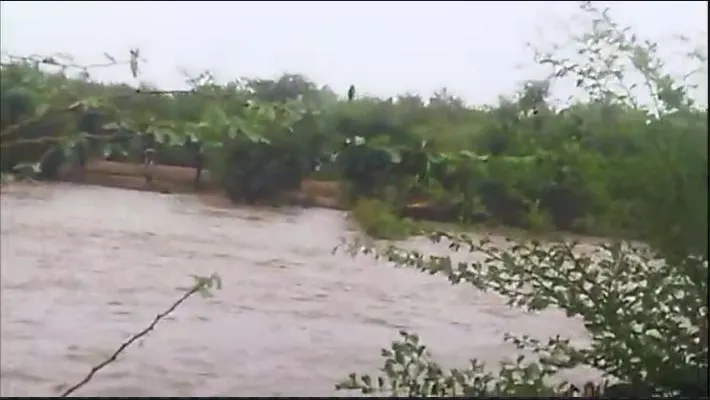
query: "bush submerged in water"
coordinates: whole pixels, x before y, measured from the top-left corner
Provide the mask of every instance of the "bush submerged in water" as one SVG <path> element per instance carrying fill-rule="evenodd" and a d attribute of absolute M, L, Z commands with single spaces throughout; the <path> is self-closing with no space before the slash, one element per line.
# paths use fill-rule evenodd
<path fill-rule="evenodd" d="M 397 215 L 391 205 L 381 200 L 363 197 L 357 200 L 353 209 L 352 216 L 366 234 L 376 238 L 387 239 L 403 239 L 415 232 L 415 226 L 414 222 L 406 218 L 402 218 Z"/>

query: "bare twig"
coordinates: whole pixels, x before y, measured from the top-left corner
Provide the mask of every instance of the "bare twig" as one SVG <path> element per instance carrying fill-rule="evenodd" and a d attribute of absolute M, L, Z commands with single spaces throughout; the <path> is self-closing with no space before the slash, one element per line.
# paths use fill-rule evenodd
<path fill-rule="evenodd" d="M 9 62 L 0 63 L 1 66 L 10 66 L 20 62 L 34 63 L 65 68 L 70 68 L 84 70 L 109 67 L 129 65 L 131 61 L 120 61 L 113 59 L 108 62 L 82 65 L 74 63 L 57 56 L 44 56 L 38 55 L 22 56 L 11 55 L 3 51 L 2 56 L 8 59 Z"/>
<path fill-rule="evenodd" d="M 158 322 L 174 311 L 177 307 L 190 297 L 195 294 L 204 290 L 205 283 L 198 282 L 188 291 L 167 309 L 163 312 L 157 315 L 148 327 L 130 337 L 128 340 L 121 344 L 113 354 L 102 362 L 93 367 L 87 375 L 80 381 L 62 393 L 59 397 L 67 397 L 74 392 L 79 389 L 90 381 L 96 373 L 111 363 L 117 360 L 118 356 L 135 341 L 145 336 L 154 329 Z"/>
<path fill-rule="evenodd" d="M 154 90 L 136 89 L 135 92 L 137 94 L 161 95 L 165 95 L 186 94 L 197 94 L 198 92 L 194 89 L 172 90 Z"/>

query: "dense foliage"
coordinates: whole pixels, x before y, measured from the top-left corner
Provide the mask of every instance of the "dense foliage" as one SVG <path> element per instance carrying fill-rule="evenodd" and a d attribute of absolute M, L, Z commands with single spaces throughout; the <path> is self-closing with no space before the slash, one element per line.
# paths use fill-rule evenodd
<path fill-rule="evenodd" d="M 653 396 L 708 397 L 708 230 L 707 107 L 697 107 L 688 95 L 689 87 L 665 73 L 654 44 L 643 43 L 590 3 L 581 4 L 590 21 L 590 30 L 574 43 L 584 62 L 574 63 L 546 55 L 538 60 L 552 64 L 556 76 L 572 75 L 589 94 L 592 102 L 555 114 L 538 105 L 534 117 L 519 118 L 513 109 L 507 118 L 508 128 L 497 132 L 490 144 L 500 139 L 504 153 L 527 147 L 528 163 L 517 157 L 518 168 L 505 168 L 503 159 L 490 154 L 487 173 L 499 172 L 502 181 L 525 193 L 537 192 L 541 207 L 546 195 L 561 202 L 551 209 L 553 219 L 572 209 L 591 211 L 596 221 L 633 232 L 647 243 L 641 245 L 615 241 L 587 254 L 565 241 L 549 244 L 521 240 L 504 247 L 463 235 L 432 234 L 433 241 L 447 241 L 451 250 L 477 252 L 483 256 L 478 263 L 454 263 L 451 258 L 406 251 L 393 246 L 351 243 L 350 252 L 374 254 L 402 267 L 412 267 L 431 274 L 444 276 L 453 284 L 469 283 L 478 290 L 493 291 L 508 299 L 508 304 L 534 312 L 553 306 L 583 321 L 592 343 L 583 349 L 558 336 L 545 340 L 508 333 L 504 339 L 536 356 L 531 360 L 521 356 L 513 362 L 506 362 L 495 372 L 474 359 L 467 368 L 447 370 L 437 363 L 417 335 L 401 331 L 402 339 L 381 352 L 385 360 L 381 377 L 353 374 L 337 386 L 342 389 L 359 389 L 364 394 L 387 394 L 418 396 L 566 396 L 647 398 Z M 653 106 L 644 107 L 625 94 L 609 90 L 625 72 L 616 62 L 626 59 L 635 69 L 653 99 Z M 551 379 L 558 371 L 583 365 L 593 367 L 606 375 L 606 383 L 589 382 L 581 389 L 566 382 L 555 385 Z M 558 191 L 541 192 L 550 185 Z"/>
<path fill-rule="evenodd" d="M 73 76 L 67 62 L 54 58 L 20 58 L 2 64 L 1 119 L 2 171 L 19 171 L 28 164 L 42 177 L 52 178 L 67 157 L 82 163 L 94 156 L 138 161 L 147 141 L 155 141 L 160 164 L 191 165 L 203 162 L 235 201 L 255 201 L 297 188 L 305 176 L 319 175 L 343 181 L 357 217 L 373 235 L 379 222 L 394 227 L 399 215 L 438 220 L 488 221 L 531 228 L 549 227 L 629 235 L 647 242 L 643 249 L 618 242 L 594 256 L 581 256 L 568 244 L 520 243 L 505 250 L 459 236 L 446 235 L 453 249 L 467 248 L 487 254 L 487 262 L 455 265 L 449 259 L 406 252 L 392 247 L 382 248 L 376 253 L 396 263 L 447 276 L 453 284 L 467 282 L 482 290 L 493 290 L 511 299 L 511 305 L 537 310 L 553 305 L 583 319 L 593 341 L 591 349 L 577 349 L 558 337 L 546 344 L 531 338 L 512 338 L 520 347 L 535 348 L 543 356 L 534 364 L 521 359 L 495 377 L 475 362 L 470 369 L 446 372 L 433 361 L 416 336 L 403 332 L 404 340 L 385 350 L 385 376 L 378 379 L 353 375 L 342 387 L 416 395 L 481 394 L 551 395 L 568 393 L 569 386 L 549 387 L 546 378 L 560 369 L 588 364 L 625 383 L 635 395 L 666 394 L 707 395 L 708 241 L 707 108 L 697 106 L 688 94 L 690 86 L 668 75 L 658 57 L 656 45 L 642 41 L 587 2 L 581 7 L 590 18 L 589 30 L 570 45 L 581 61 L 538 52 L 536 61 L 551 68 L 551 79 L 526 83 L 517 95 L 494 106 L 472 108 L 442 90 L 427 101 L 408 95 L 388 99 L 358 98 L 352 87 L 346 100 L 298 75 L 286 75 L 277 80 L 253 79 L 218 85 L 206 74 L 190 81 L 194 90 L 168 94 L 143 85 L 137 90 L 126 85 L 105 85 L 91 81 L 87 69 Z M 563 109 L 555 109 L 548 100 L 552 83 L 570 78 L 589 97 Z M 136 77 L 140 59 L 136 49 L 127 62 Z M 642 104 L 633 93 L 644 87 L 652 104 Z M 389 229 L 387 236 L 401 236 L 407 228 Z M 59 72 L 47 73 L 46 64 L 61 67 Z"/>
<path fill-rule="evenodd" d="M 637 64 L 654 57 L 654 48 L 644 48 L 639 40 L 612 36 L 598 28 L 585 42 L 588 68 L 579 63 L 540 56 L 540 61 L 551 65 L 556 76 L 573 76 L 578 86 L 589 91 L 591 98 L 561 110 L 549 105 L 550 80 L 527 82 L 517 95 L 491 107 L 466 107 L 461 100 L 442 90 L 427 100 L 408 95 L 388 99 L 358 98 L 352 87 L 347 100 L 342 100 L 327 87 L 319 87 L 300 75 L 286 75 L 276 80 L 246 78 L 218 86 L 207 73 L 188 81 L 195 90 L 175 93 L 159 92 L 142 83 L 138 91 L 127 85 L 105 85 L 90 81 L 89 69 L 72 75 L 72 68 L 62 67 L 58 73 L 48 74 L 46 64 L 67 65 L 59 56 L 40 59 L 18 59 L 2 65 L 2 130 L 33 114 L 32 122 L 3 134 L 3 171 L 7 172 L 21 162 L 35 162 L 44 153 L 42 175 L 53 177 L 58 164 L 76 148 L 80 157 L 101 156 L 138 161 L 147 140 L 158 142 L 157 162 L 165 165 L 202 166 L 220 178 L 233 199 L 253 201 L 298 188 L 300 181 L 320 163 L 319 175 L 346 181 L 350 200 L 364 196 L 381 198 L 391 204 L 396 214 L 436 220 L 485 221 L 528 228 L 540 226 L 607 234 L 636 233 L 646 221 L 640 218 L 650 196 L 675 188 L 660 188 L 655 177 L 648 176 L 659 151 L 684 155 L 675 160 L 685 173 L 698 170 L 707 157 L 706 112 L 682 104 L 687 98 L 655 64 L 641 71 L 654 85 L 653 96 L 676 111 L 649 123 L 648 112 L 622 93 L 602 90 L 597 86 L 630 88 L 616 55 L 611 66 L 603 64 L 597 57 L 615 46 Z M 64 151 L 50 151 L 48 142 L 9 146 L 15 138 L 31 139 L 44 136 L 61 137 Z M 137 76 L 139 56 L 135 50 L 128 62 Z M 427 207 L 407 207 L 415 200 L 426 201 Z M 687 179 L 706 179 L 701 174 Z"/>

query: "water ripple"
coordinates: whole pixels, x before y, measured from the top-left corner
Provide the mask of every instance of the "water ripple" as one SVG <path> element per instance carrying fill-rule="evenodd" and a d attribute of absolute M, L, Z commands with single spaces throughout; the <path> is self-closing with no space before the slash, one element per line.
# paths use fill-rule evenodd
<path fill-rule="evenodd" d="M 398 329 L 416 329 L 442 361 L 453 366 L 464 364 L 469 355 L 492 363 L 515 353 L 501 341 L 504 332 L 532 334 L 542 338 L 559 333 L 584 341 L 583 325 L 556 312 L 532 315 L 507 308 L 501 298 L 465 287 L 452 287 L 446 280 L 392 267 L 362 256 L 356 260 L 330 252 L 348 230 L 342 212 L 312 209 L 220 209 L 204 206 L 191 197 L 72 185 L 50 185 L 3 191 L 0 221 L 2 229 L 0 327 L 0 393 L 4 396 L 48 396 L 81 379 L 93 365 L 134 332 L 139 331 L 180 296 L 176 288 L 189 286 L 191 274 L 220 273 L 225 287 L 210 299 L 191 299 L 144 340 L 103 371 L 77 394 L 90 396 L 333 396 L 333 383 L 351 371 L 375 371 L 380 365 L 379 350 L 397 337 Z M 419 239 L 408 243 L 422 250 L 443 252 L 442 248 Z"/>

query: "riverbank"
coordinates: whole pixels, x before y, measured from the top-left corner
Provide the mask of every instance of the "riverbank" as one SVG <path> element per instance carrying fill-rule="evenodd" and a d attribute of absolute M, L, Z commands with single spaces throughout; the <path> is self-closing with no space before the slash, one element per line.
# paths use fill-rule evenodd
<path fill-rule="evenodd" d="M 101 160 L 96 160 L 88 163 L 83 174 L 74 169 L 64 168 L 60 170 L 59 180 L 66 182 L 123 189 L 156 192 L 167 194 L 195 194 L 200 198 L 211 204 L 218 204 L 222 206 L 233 205 L 219 184 L 213 181 L 208 171 L 203 172 L 200 182 L 200 190 L 195 190 L 194 184 L 196 172 L 196 168 L 162 165 L 153 166 L 153 180 L 151 184 L 147 183 L 143 175 L 143 169 L 142 165 Z M 299 191 L 285 193 L 282 198 L 276 199 L 276 203 L 288 205 L 296 205 L 306 207 L 318 207 L 339 210 L 347 209 L 340 200 L 340 184 L 336 182 L 308 180 L 304 180 Z"/>
<path fill-rule="evenodd" d="M 382 204 L 373 206 L 369 203 L 382 203 L 369 201 L 348 208 L 342 199 L 343 188 L 341 182 L 309 179 L 304 179 L 299 190 L 285 193 L 282 197 L 269 204 L 257 204 L 257 206 L 268 206 L 279 205 L 321 208 L 351 212 L 353 222 L 359 224 L 367 233 L 376 238 L 400 240 L 429 231 L 440 231 L 478 234 L 484 232 L 491 232 L 517 239 L 535 239 L 549 241 L 557 240 L 562 237 L 579 239 L 584 241 L 593 240 L 600 243 L 608 239 L 608 235 L 597 235 L 572 232 L 544 231 L 533 231 L 488 223 L 468 224 L 435 221 L 422 218 L 402 218 L 389 214 Z M 59 181 L 76 184 L 161 193 L 166 194 L 194 194 L 205 205 L 221 208 L 232 208 L 240 206 L 231 201 L 218 183 L 213 181 L 208 172 L 203 173 L 200 189 L 196 191 L 194 185 L 196 168 L 162 165 L 156 165 L 153 170 L 153 182 L 149 185 L 144 178 L 142 165 L 101 160 L 94 160 L 87 164 L 83 174 L 69 168 L 60 169 Z M 427 215 L 427 204 L 411 204 L 415 214 Z M 24 185 L 27 183 L 14 182 L 11 186 Z M 41 185 L 41 182 L 33 182 L 28 185 Z M 432 207 L 433 214 L 437 211 Z"/>

